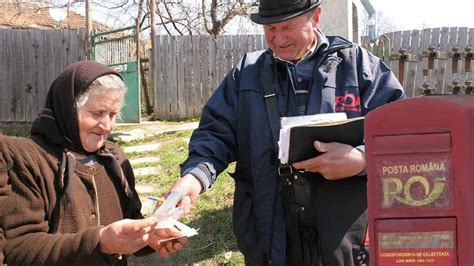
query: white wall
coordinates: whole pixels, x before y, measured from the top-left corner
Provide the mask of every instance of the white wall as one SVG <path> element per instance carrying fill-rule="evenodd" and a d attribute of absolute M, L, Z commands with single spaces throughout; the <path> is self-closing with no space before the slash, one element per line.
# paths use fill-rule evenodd
<path fill-rule="evenodd" d="M 327 35 L 336 35 L 341 36 L 351 41 L 352 41 L 352 0 L 323 0 L 322 7 L 322 11 L 320 25 L 320 29 Z"/>
<path fill-rule="evenodd" d="M 361 18 L 363 18 L 367 12 L 364 7 L 359 0 L 323 0 L 322 7 L 322 13 L 321 18 L 320 29 L 327 35 L 336 35 L 341 36 L 351 41 L 356 42 L 360 42 L 360 37 L 363 33 L 362 25 L 360 22 Z M 357 29 L 353 23 L 352 16 L 353 18 L 353 5 L 355 5 L 358 14 L 359 24 L 359 34 L 354 34 L 354 29 Z M 354 39 L 354 35 L 359 37 L 356 39 Z"/>

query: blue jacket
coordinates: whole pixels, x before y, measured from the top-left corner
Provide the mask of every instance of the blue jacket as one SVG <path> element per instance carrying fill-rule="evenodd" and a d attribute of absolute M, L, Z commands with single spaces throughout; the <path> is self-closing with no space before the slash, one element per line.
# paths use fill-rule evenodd
<path fill-rule="evenodd" d="M 275 157 L 277 153 L 274 148 L 270 125 L 260 83 L 260 75 L 265 56 L 271 56 L 271 51 L 264 50 L 245 54 L 237 65 L 228 74 L 216 90 L 203 109 L 199 127 L 194 131 L 189 146 L 189 157 L 181 166 L 182 172 L 205 162 L 211 172 L 211 179 L 202 183 L 212 184 L 217 176 L 232 162 L 237 161 L 234 177 L 236 186 L 234 195 L 233 218 L 234 231 L 240 249 L 244 255 L 247 264 L 256 265 L 267 264 L 271 258 L 271 263 L 277 265 L 285 265 L 285 226 L 282 199 L 277 186 L 279 179 Z M 405 97 L 401 86 L 387 66 L 379 59 L 362 48 L 339 37 L 328 37 L 328 44 L 317 52 L 317 69 L 308 97 L 307 114 L 346 112 L 349 117 L 363 116 L 368 112 L 386 103 Z M 354 177 L 336 181 L 328 181 L 317 175 L 318 183 L 314 198 L 317 208 L 317 223 L 320 246 L 324 265 L 352 265 L 362 249 L 367 221 L 366 184 L 366 177 Z M 297 111 L 289 108 L 289 84 L 285 62 L 279 61 L 277 69 L 280 86 L 276 92 L 281 116 L 295 116 Z"/>

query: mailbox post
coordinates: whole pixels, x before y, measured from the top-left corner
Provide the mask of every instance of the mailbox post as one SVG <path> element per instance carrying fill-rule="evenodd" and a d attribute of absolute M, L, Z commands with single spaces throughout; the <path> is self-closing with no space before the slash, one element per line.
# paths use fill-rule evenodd
<path fill-rule="evenodd" d="M 370 265 L 386 266 L 421 265 L 474 265 L 474 95 L 441 95 L 407 99 L 388 104 L 369 113 L 365 121 L 366 156 L 367 160 L 370 252 Z"/>

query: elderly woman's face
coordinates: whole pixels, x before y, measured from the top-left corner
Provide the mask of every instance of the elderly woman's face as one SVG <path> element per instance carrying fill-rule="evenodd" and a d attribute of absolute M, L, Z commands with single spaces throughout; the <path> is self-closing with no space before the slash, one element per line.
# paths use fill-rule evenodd
<path fill-rule="evenodd" d="M 99 149 L 103 144 L 112 130 L 115 124 L 115 119 L 120 110 L 124 95 L 115 93 L 114 91 L 100 90 L 91 91 L 88 99 L 84 106 L 79 110 L 78 119 L 81 143 L 84 149 L 89 152 L 93 152 Z"/>

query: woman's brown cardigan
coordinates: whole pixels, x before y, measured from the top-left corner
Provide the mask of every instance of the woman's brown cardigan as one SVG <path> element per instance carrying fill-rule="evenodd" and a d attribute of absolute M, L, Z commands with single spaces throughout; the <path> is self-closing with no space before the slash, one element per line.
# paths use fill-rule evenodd
<path fill-rule="evenodd" d="M 142 218 L 140 211 L 141 204 L 134 187 L 135 180 L 131 166 L 120 147 L 106 141 L 106 148 L 110 150 L 117 160 L 124 174 L 133 193 L 132 199 L 128 199 L 120 184 L 120 180 L 113 180 L 102 165 L 97 162 L 91 167 L 76 163 L 74 175 L 68 178 L 71 194 L 67 201 L 64 192 L 59 185 L 59 160 L 62 150 L 54 148 L 51 144 L 47 144 L 42 138 L 35 137 L 29 138 L 17 138 L 0 136 L 0 149 L 6 162 L 12 190 L 11 197 L 14 203 L 13 212 L 5 218 L 5 232 L 8 240 L 5 249 L 5 263 L 13 265 L 109 265 L 117 262 L 113 256 L 105 255 L 100 252 L 99 239 L 99 232 L 100 228 L 115 221 L 127 218 Z"/>
<path fill-rule="evenodd" d="M 10 201 L 9 202 L 10 187 L 8 184 L 7 167 L 5 162 L 2 156 L 0 156 L 0 261 L 0 265 L 3 265 L 4 256 L 3 251 L 6 242 L 4 233 L 3 224 L 3 220 L 8 214 L 12 209 L 12 205 Z M 0 155 L 3 154 L 0 149 Z"/>

